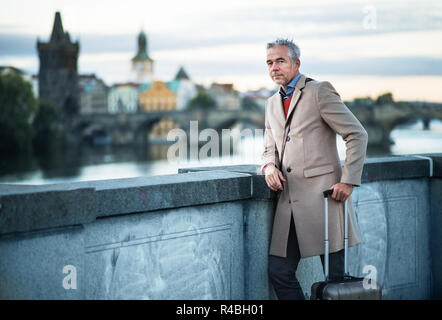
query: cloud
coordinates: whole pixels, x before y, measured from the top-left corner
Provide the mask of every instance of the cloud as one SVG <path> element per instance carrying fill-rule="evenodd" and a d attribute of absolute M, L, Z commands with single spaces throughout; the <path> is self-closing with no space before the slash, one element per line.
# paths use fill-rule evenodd
<path fill-rule="evenodd" d="M 36 53 L 36 37 L 28 35 L 14 34 L 0 34 L 0 56 L 13 55 L 27 55 L 31 54 Z"/>
<path fill-rule="evenodd" d="M 442 76 L 442 58 L 418 57 L 404 57 L 384 57 L 362 58 L 353 58 L 343 60 L 327 61 L 316 59 L 304 59 L 302 70 L 309 73 L 316 74 L 358 75 L 394 76 L 429 75 L 433 75 Z"/>
<path fill-rule="evenodd" d="M 419 2 L 409 0 L 399 1 L 344 1 L 337 3 L 326 1 L 276 1 L 255 1 L 218 3 L 214 6 L 202 1 L 191 1 L 192 8 L 184 10 L 182 15 L 178 14 L 183 3 L 176 4 L 166 20 L 162 21 L 160 16 L 168 12 L 156 9 L 158 16 L 154 25 L 146 19 L 145 29 L 148 36 L 150 54 L 155 60 L 156 75 L 173 76 L 181 64 L 195 77 L 265 75 L 265 43 L 281 36 L 295 39 L 301 47 L 302 72 L 313 74 L 400 76 L 415 75 L 442 75 L 442 45 L 433 40 L 442 37 L 442 2 L 423 0 Z M 86 8 L 83 3 L 62 9 L 63 22 L 72 39 L 80 41 L 80 52 L 79 69 L 83 72 L 94 72 L 105 79 L 117 79 L 123 70 L 129 69 L 131 56 L 135 54 L 137 43 L 137 34 L 141 27 L 139 23 L 154 13 L 138 10 L 130 19 L 125 10 L 120 20 L 109 23 L 116 15 L 115 11 L 124 7 L 121 3 L 117 5 L 111 2 L 105 17 L 93 13 L 101 7 L 96 3 Z M 33 25 L 32 20 L 22 18 L 15 27 L 8 19 L 0 27 L 0 64 L 16 62 L 18 67 L 22 66 L 37 73 L 38 57 L 36 48 L 37 36 L 21 33 L 26 25 Z M 366 29 L 363 22 L 367 14 L 367 5 L 375 11 L 375 29 Z M 45 42 L 49 39 L 53 16 L 52 11 L 44 25 L 48 32 L 40 40 Z M 133 8 L 144 8 L 144 2 L 131 1 Z M 99 30 L 106 30 L 106 34 L 98 34 L 93 25 L 102 24 Z M 78 18 L 83 15 L 90 17 L 83 20 Z M 160 8 L 168 8 L 164 3 Z M 123 24 L 128 26 L 120 29 Z"/>
<path fill-rule="evenodd" d="M 186 8 L 180 16 L 174 9 L 175 22 L 171 24 L 169 20 L 164 20 L 163 26 L 157 23 L 153 25 L 147 21 L 145 28 L 150 40 L 151 50 L 172 50 L 208 46 L 247 43 L 264 43 L 278 36 L 284 36 L 298 40 L 306 40 L 315 39 L 319 41 L 339 37 L 381 36 L 385 34 L 435 30 L 442 30 L 442 2 L 424 0 L 419 2 L 407 0 L 408 1 L 371 1 L 368 7 L 375 10 L 374 29 L 364 29 L 364 19 L 370 13 L 366 10 L 368 2 L 362 1 L 320 2 L 321 3 L 279 1 L 275 4 L 274 2 L 242 3 L 235 5 L 227 2 L 223 10 L 216 10 L 219 6 L 211 10 L 211 6 L 196 2 L 191 3 L 203 5 L 199 8 Z M 70 33 L 73 39 L 80 39 L 82 53 L 96 53 L 134 51 L 136 46 L 136 32 L 121 31 L 120 25 L 129 18 L 123 17 L 107 27 L 109 16 L 99 16 L 85 24 L 78 20 L 84 10 L 84 16 L 93 16 L 93 10 L 99 9 L 89 5 L 88 10 L 75 7 L 72 12 L 66 8 L 66 14 L 62 13 L 65 27 Z M 0 55 L 34 53 L 35 38 L 22 34 L 12 33 L 14 26 L 10 23 L 4 25 L 3 32 L 0 36 Z M 148 16 L 137 12 L 127 25 L 133 25 L 135 21 L 144 21 Z M 103 28 L 109 31 L 105 34 L 98 34 L 92 27 L 100 22 Z M 113 11 L 121 7 L 110 4 L 109 15 L 113 17 Z M 46 22 L 49 36 L 52 19 Z M 164 10 L 158 10 L 158 18 L 165 14 Z M 23 30 L 23 22 L 15 29 Z M 90 30 L 85 29 L 86 25 L 91 25 Z M 135 8 L 142 5 L 134 2 Z M 143 23 L 138 22 L 138 31 Z"/>

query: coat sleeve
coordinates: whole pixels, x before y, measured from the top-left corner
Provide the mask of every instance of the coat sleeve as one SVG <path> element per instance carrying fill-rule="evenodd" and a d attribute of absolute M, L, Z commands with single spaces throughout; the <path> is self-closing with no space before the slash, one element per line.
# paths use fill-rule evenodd
<path fill-rule="evenodd" d="M 346 157 L 344 166 L 342 170 L 341 182 L 358 186 L 361 184 L 361 178 L 366 152 L 368 136 L 366 131 L 358 120 L 343 102 L 333 86 L 328 82 L 321 82 L 318 89 L 317 104 L 322 118 L 330 127 L 334 131 L 341 136 L 345 142 L 346 150 Z"/>
<path fill-rule="evenodd" d="M 264 143 L 264 148 L 262 156 L 262 164 L 260 170 L 261 174 L 263 169 L 267 164 L 272 163 L 279 169 L 279 155 L 274 137 L 272 131 L 271 127 L 268 120 L 268 109 L 270 105 L 268 100 L 265 109 L 265 120 Z"/>

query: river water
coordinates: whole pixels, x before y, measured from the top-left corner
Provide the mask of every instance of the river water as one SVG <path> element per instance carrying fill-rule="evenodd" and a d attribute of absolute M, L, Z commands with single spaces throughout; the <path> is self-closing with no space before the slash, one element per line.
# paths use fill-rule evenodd
<path fill-rule="evenodd" d="M 227 156 L 204 156 L 205 152 L 199 148 L 200 154 L 191 160 L 167 159 L 167 152 L 170 147 L 166 145 L 154 146 L 145 151 L 131 148 L 93 147 L 84 146 L 79 149 L 43 157 L 29 157 L 25 158 L 7 157 L 0 158 L 0 183 L 27 184 L 48 184 L 66 182 L 111 179 L 170 174 L 177 174 L 178 168 L 243 164 L 259 164 L 262 151 L 263 140 L 262 135 L 256 134 L 240 140 L 236 147 L 237 152 L 227 152 Z M 427 153 L 442 153 L 442 122 L 434 119 L 430 124 L 430 130 L 424 130 L 421 122 L 410 126 L 398 128 L 391 132 L 391 137 L 395 143 L 389 151 L 368 150 L 367 157 Z M 345 159 L 345 144 L 338 135 L 338 151 L 341 159 Z"/>

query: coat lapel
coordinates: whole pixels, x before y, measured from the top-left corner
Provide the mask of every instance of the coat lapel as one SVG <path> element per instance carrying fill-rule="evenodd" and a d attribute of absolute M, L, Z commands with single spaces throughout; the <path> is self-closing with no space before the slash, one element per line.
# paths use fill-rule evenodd
<path fill-rule="evenodd" d="M 272 97 L 273 101 L 273 105 L 272 109 L 274 117 L 276 118 L 281 125 L 282 128 L 284 128 L 286 121 L 285 115 L 284 112 L 284 108 L 282 102 L 281 96 L 280 96 L 279 92 L 275 92 L 277 93 Z"/>
<path fill-rule="evenodd" d="M 294 113 L 294 110 L 302 94 L 302 90 L 305 86 L 305 82 L 306 78 L 303 74 L 297 83 L 293 94 L 287 115 L 287 119 L 286 118 L 284 127 L 288 124 L 287 120 L 290 116 L 293 111 Z"/>

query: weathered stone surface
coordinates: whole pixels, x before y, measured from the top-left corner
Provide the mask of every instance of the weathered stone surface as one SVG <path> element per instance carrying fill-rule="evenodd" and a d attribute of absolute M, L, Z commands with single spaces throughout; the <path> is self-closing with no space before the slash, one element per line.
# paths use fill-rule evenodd
<path fill-rule="evenodd" d="M 224 166 L 206 167 L 184 168 L 180 168 L 177 173 L 197 172 L 204 171 L 221 170 L 231 172 L 236 172 L 248 174 L 252 176 L 252 186 L 253 188 L 252 193 L 252 197 L 258 199 L 264 199 L 275 198 L 276 193 L 269 189 L 265 181 L 264 176 L 259 172 L 260 166 L 251 164 L 249 165 L 234 165 Z"/>
<path fill-rule="evenodd" d="M 258 300 L 263 299 L 269 299 L 270 287 L 269 282 L 264 280 L 268 278 L 267 264 L 273 215 L 272 214 L 274 205 L 272 200 L 247 200 L 243 202 L 244 225 L 244 275 L 245 279 L 244 288 L 245 294 L 244 299 Z"/>
<path fill-rule="evenodd" d="M 59 190 L 55 189 L 46 191 L 34 191 L 27 188 L 27 192 L 18 192 L 14 194 L 2 194 L 0 197 L 1 208 L 0 213 L 0 235 L 15 232 L 33 231 L 42 229 L 82 224 L 92 222 L 95 218 L 95 213 L 85 205 L 93 201 L 93 194 L 94 190 L 90 188 L 82 188 L 84 189 L 64 190 Z"/>
<path fill-rule="evenodd" d="M 37 186 L 0 185 L 0 299 L 255 299 L 271 299 L 275 297 L 267 277 L 267 262 L 274 207 L 273 194 L 269 192 L 262 175 L 256 174 L 259 165 L 246 165 L 205 168 L 180 169 L 180 174 L 172 175 Z M 427 299 L 441 296 L 442 280 L 439 271 L 442 267 L 442 234 L 440 160 L 442 155 L 429 155 L 433 160 L 434 177 L 429 177 L 430 161 L 413 156 L 376 159 L 368 159 L 364 168 L 366 182 L 354 190 L 352 199 L 362 237 L 362 243 L 349 250 L 350 274 L 364 277 L 370 272 L 383 287 L 384 299 Z M 301 260 L 297 274 L 304 292 L 309 296 L 311 284 L 324 278 L 319 256 Z M 75 266 L 77 278 L 77 289 L 66 289 L 63 284 L 67 274 L 62 272 L 65 266 Z"/>
<path fill-rule="evenodd" d="M 196 172 L 179 175 L 170 175 L 122 179 L 81 182 L 30 187 L 25 185 L 21 191 L 18 185 L 10 189 L 7 185 L 0 187 L 0 234 L 29 231 L 41 229 L 89 223 L 100 217 L 125 214 L 163 209 L 239 200 L 251 198 L 251 177 L 245 174 L 223 171 L 214 171 L 210 172 Z"/>
<path fill-rule="evenodd" d="M 83 298 L 88 299 L 242 299 L 244 295 L 244 267 L 243 226 L 242 205 L 237 202 L 224 202 L 220 203 L 158 211 L 153 214 L 146 213 L 101 219 L 85 227 L 84 238 L 85 249 L 84 260 L 87 270 L 83 277 L 88 286 L 84 288 Z"/>
<path fill-rule="evenodd" d="M 222 202 L 222 203 L 180 208 L 100 219 L 80 227 L 59 229 L 49 232 L 19 234 L 0 241 L 0 299 L 242 299 L 244 295 L 244 246 L 242 205 L 238 202 Z M 65 266 L 74 266 L 76 275 L 76 287 L 71 289 L 64 287 L 63 282 L 68 275 L 62 272 Z"/>
<path fill-rule="evenodd" d="M 431 216 L 430 241 L 432 264 L 433 287 L 434 289 L 433 298 L 442 299 L 442 225 L 442 179 L 438 178 L 434 178 L 430 180 L 430 194 Z"/>

